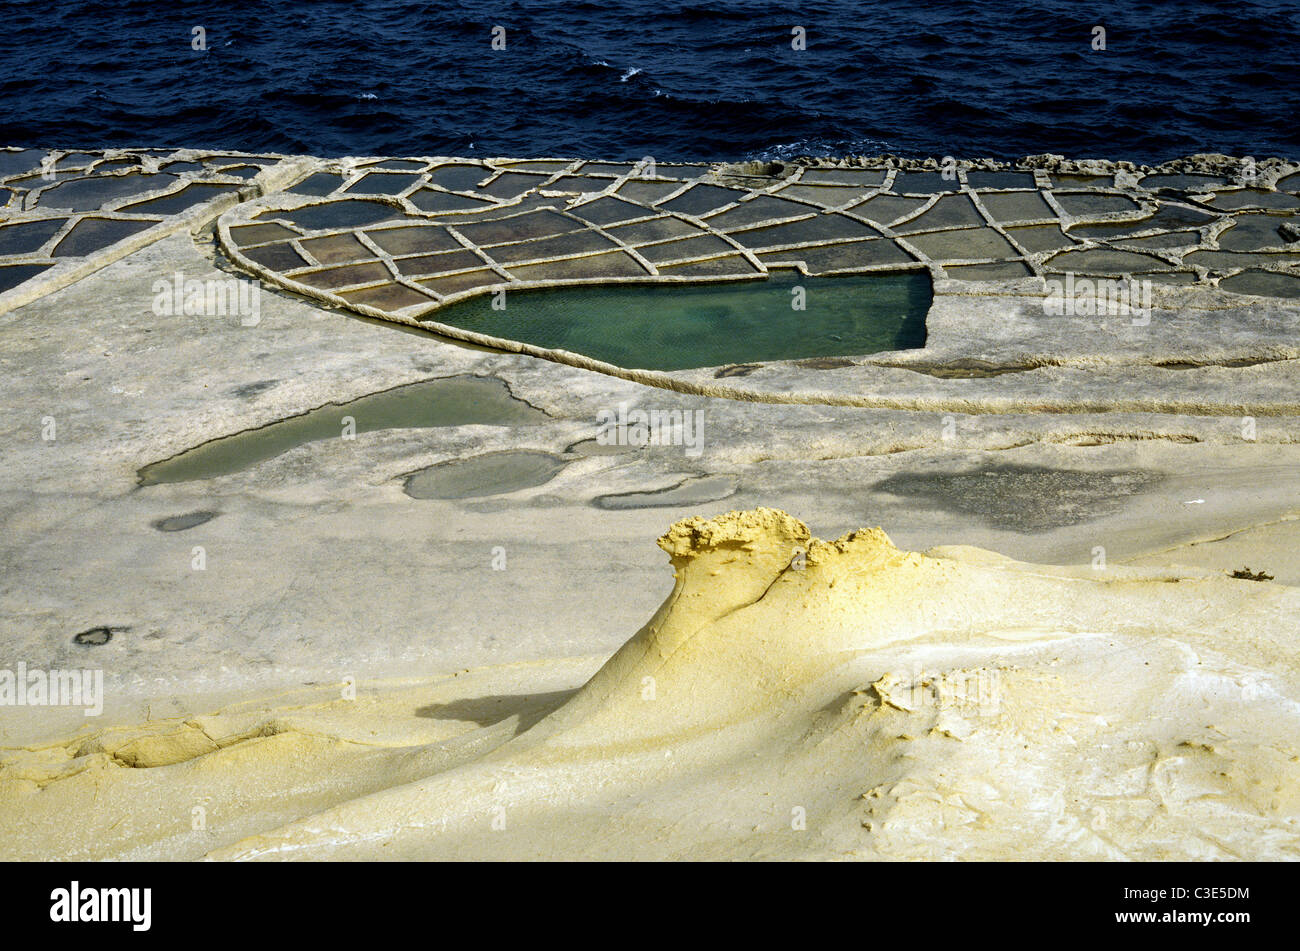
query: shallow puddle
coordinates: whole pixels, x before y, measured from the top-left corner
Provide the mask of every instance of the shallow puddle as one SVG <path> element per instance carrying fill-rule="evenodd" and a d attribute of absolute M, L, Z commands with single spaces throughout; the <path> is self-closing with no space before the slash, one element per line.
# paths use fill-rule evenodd
<path fill-rule="evenodd" d="M 1243 294 L 1284 298 L 1300 298 L 1300 279 L 1287 274 L 1257 270 L 1248 270 L 1220 281 L 1219 287 L 1225 290 Z"/>
<path fill-rule="evenodd" d="M 40 194 L 39 207 L 75 211 L 97 210 L 112 201 L 150 191 L 163 189 L 177 181 L 175 176 L 163 173 L 149 175 L 136 173 L 118 176 L 109 176 L 75 179 L 53 186 Z"/>
<path fill-rule="evenodd" d="M 320 230 L 360 227 L 399 217 L 401 213 L 396 207 L 373 201 L 347 199 L 300 207 L 291 211 L 270 211 L 261 213 L 258 217 L 258 222 L 273 218 L 288 222 L 302 228 Z"/>
<path fill-rule="evenodd" d="M 107 247 L 148 228 L 157 223 L 157 219 L 126 220 L 122 219 L 91 218 L 87 217 L 80 220 L 55 247 L 51 253 L 55 257 L 87 255 Z"/>
<path fill-rule="evenodd" d="M 439 464 L 417 471 L 406 478 L 404 492 L 410 497 L 423 500 L 445 500 L 474 498 L 504 494 L 544 484 L 554 478 L 571 460 L 545 452 L 526 450 L 489 453 Z"/>
<path fill-rule="evenodd" d="M 236 191 L 235 186 L 209 183 L 192 183 L 176 193 L 129 205 L 122 210 L 131 213 L 143 213 L 168 215 L 180 213 L 194 206 L 224 194 Z"/>
<path fill-rule="evenodd" d="M 40 264 L 22 264 L 0 267 L 0 292 L 9 290 L 48 269 L 52 265 Z"/>
<path fill-rule="evenodd" d="M 416 383 L 372 394 L 341 404 L 330 404 L 270 424 L 207 442 L 170 458 L 146 466 L 138 472 L 140 486 L 207 479 L 243 470 L 306 443 L 331 438 L 343 438 L 345 417 L 351 417 L 357 434 L 386 429 L 424 428 L 469 425 L 523 426 L 541 424 L 548 415 L 511 395 L 503 382 L 494 378 L 454 377 Z"/>
<path fill-rule="evenodd" d="M 15 223 L 0 227 L 0 255 L 34 254 L 66 223 L 67 218 L 50 218 Z"/>

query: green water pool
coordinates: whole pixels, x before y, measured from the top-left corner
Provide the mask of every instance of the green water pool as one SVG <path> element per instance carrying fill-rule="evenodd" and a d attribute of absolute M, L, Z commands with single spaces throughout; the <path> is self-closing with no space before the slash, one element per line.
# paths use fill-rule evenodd
<path fill-rule="evenodd" d="M 512 396 L 501 379 L 460 376 L 423 381 L 367 395 L 348 402 L 326 405 L 264 426 L 212 440 L 167 459 L 144 466 L 137 475 L 141 486 L 209 479 L 243 470 L 304 444 L 320 440 L 346 438 L 345 432 L 362 433 L 382 430 L 471 425 L 518 426 L 541 424 L 548 419 L 545 413 Z"/>
<path fill-rule="evenodd" d="M 494 295 L 486 294 L 453 303 L 428 315 L 430 320 L 471 331 L 551 349 L 566 350 L 626 368 L 676 370 L 733 364 L 862 354 L 923 347 L 925 340 L 925 317 L 933 297 L 929 274 L 920 271 L 833 277 L 805 277 L 789 270 L 772 272 L 768 279 L 704 284 L 666 284 L 584 285 L 507 292 L 502 309 L 494 309 Z"/>

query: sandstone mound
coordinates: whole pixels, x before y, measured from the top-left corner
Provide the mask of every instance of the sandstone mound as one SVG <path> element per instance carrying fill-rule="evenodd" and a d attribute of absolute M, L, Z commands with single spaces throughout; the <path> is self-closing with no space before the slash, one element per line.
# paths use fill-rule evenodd
<path fill-rule="evenodd" d="M 1261 822 L 1281 831 L 1300 811 L 1299 718 L 1280 698 L 1300 695 L 1295 662 L 1297 592 L 1287 588 L 1136 569 L 1099 571 L 1026 565 L 973 549 L 900 552 L 880 529 L 855 531 L 831 543 L 813 539 L 803 523 L 781 511 L 761 509 L 679 521 L 659 541 L 675 568 L 675 588 L 650 621 L 561 708 L 474 763 L 361 800 L 217 853 L 219 857 L 322 855 L 445 857 L 854 855 L 860 857 L 1012 857 L 1036 850 L 1044 857 L 1235 854 Z M 1298 837 L 1289 832 L 1273 845 L 1294 851 Z M 1217 833 L 1196 832 L 1206 820 L 1220 824 Z"/>
<path fill-rule="evenodd" d="M 1300 858 L 1300 590 L 1281 585 L 1164 570 L 1040 567 L 967 547 L 901 552 L 880 529 L 854 531 L 832 542 L 816 540 L 801 521 L 774 509 L 681 520 L 658 541 L 675 570 L 675 588 L 645 626 L 603 664 L 491 669 L 436 687 L 471 720 L 510 683 L 514 714 L 445 737 L 408 713 L 422 689 L 409 683 L 361 713 L 337 704 L 207 717 L 30 750 L 0 761 L 0 800 L 26 807 L 0 812 L 0 830 L 30 822 L 37 806 L 47 829 L 76 828 L 86 815 L 112 823 L 123 842 L 86 857 L 378 858 Z M 200 791 L 214 818 L 209 832 L 190 833 L 189 811 Z M 204 743 L 177 746 L 179 735 Z"/>

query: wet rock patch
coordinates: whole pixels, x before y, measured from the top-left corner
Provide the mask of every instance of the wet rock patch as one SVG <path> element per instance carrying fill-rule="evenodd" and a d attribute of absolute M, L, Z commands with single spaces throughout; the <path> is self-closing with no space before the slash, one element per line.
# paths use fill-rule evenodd
<path fill-rule="evenodd" d="M 359 434 L 386 429 L 412 429 L 470 425 L 525 426 L 540 424 L 549 418 L 546 413 L 513 396 L 502 380 L 494 377 L 459 376 L 419 382 L 371 394 L 343 403 L 332 403 L 256 428 L 211 440 L 169 458 L 143 467 L 137 475 L 140 486 L 208 479 L 240 471 L 304 444 L 327 439 L 352 438 Z"/>

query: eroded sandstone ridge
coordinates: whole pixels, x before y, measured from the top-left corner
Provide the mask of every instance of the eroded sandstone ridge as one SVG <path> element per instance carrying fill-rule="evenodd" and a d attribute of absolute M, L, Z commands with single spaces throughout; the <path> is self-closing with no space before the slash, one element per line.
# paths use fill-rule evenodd
<path fill-rule="evenodd" d="M 6 754 L 0 824 L 46 829 L 44 844 L 19 836 L 29 856 L 59 852 L 61 828 L 85 832 L 77 804 L 98 799 L 88 821 L 125 823 L 129 833 L 103 837 L 100 854 L 245 858 L 692 857 L 1011 858 L 1296 858 L 1300 853 L 1298 590 L 1211 573 L 1032 566 L 974 548 L 900 552 L 878 528 L 819 542 L 795 517 L 762 508 L 680 521 L 659 541 L 676 571 L 673 591 L 647 624 L 577 690 L 555 688 L 582 666 L 529 664 L 432 683 L 387 688 L 362 708 L 321 701 L 224 713 Z M 453 735 L 433 740 L 409 711 L 423 693 L 466 719 Z M 191 799 L 200 787 L 213 820 L 201 836 L 189 831 Z M 480 710 L 513 695 L 494 720 Z"/>

